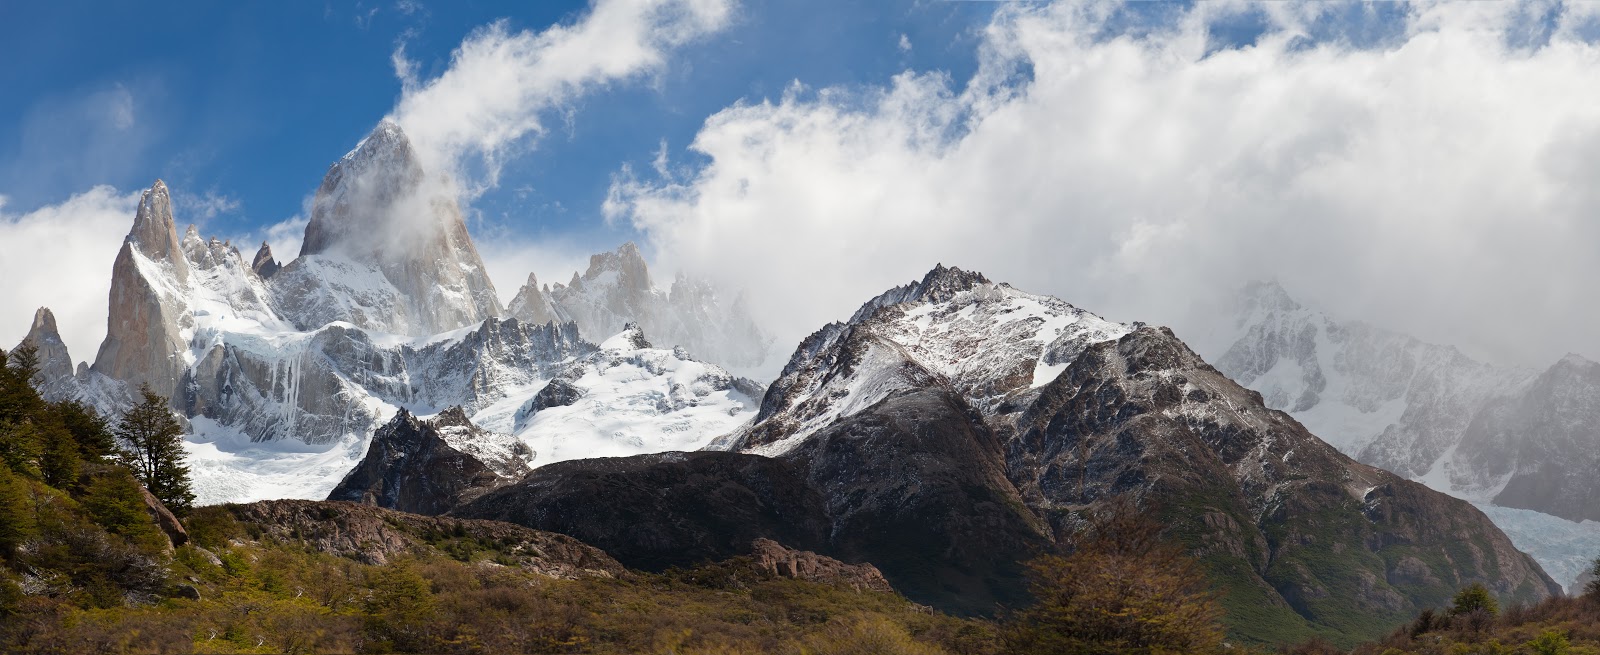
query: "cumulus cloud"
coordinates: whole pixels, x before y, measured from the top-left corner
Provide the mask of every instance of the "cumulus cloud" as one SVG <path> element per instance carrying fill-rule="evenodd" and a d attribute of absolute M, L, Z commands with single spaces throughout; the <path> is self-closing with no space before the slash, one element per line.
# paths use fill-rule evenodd
<path fill-rule="evenodd" d="M 96 186 L 61 203 L 18 214 L 7 213 L 4 198 L 0 196 L 0 244 L 5 244 L 4 256 L 0 258 L 0 280 L 7 280 L 6 302 L 0 305 L 0 348 L 12 348 L 27 334 L 35 309 L 47 305 L 56 316 L 59 330 L 74 360 L 92 362 L 104 337 L 112 264 L 131 223 L 140 194 L 123 194 L 108 186 Z"/>
<path fill-rule="evenodd" d="M 1600 88 L 1591 83 L 1600 49 L 1581 38 L 1595 13 L 1570 5 L 1546 12 L 1506 3 L 1400 4 L 1378 35 L 1358 24 L 1370 5 L 1199 3 L 1187 9 L 1131 15 L 1128 5 L 1073 3 L 1006 5 L 983 33 L 978 73 L 963 81 L 938 72 L 907 71 L 875 89 L 813 89 L 797 84 L 778 99 L 737 104 L 709 117 L 690 148 L 710 162 L 682 179 L 619 174 L 606 211 L 643 229 L 667 263 L 750 288 L 752 307 L 788 344 L 888 287 L 918 277 L 937 262 L 980 270 L 1024 289 L 1054 294 L 1115 319 L 1165 323 L 1214 357 L 1222 309 L 1232 292 L 1249 279 L 1275 277 L 1309 304 L 1446 343 L 1498 362 L 1545 364 L 1569 349 L 1600 358 L 1600 307 L 1591 301 L 1600 266 Z M 1215 26 L 1249 11 L 1267 27 L 1243 45 L 1222 38 Z"/>
<path fill-rule="evenodd" d="M 474 31 L 453 54 L 448 70 L 426 82 L 418 77 L 419 64 L 409 60 L 402 48 L 393 55 L 396 72 L 403 82 L 403 94 L 391 116 L 415 143 L 428 169 L 449 171 L 473 183 L 468 192 L 496 184 L 500 165 L 508 154 L 544 132 L 546 115 L 601 87 L 657 72 L 665 65 L 669 51 L 724 27 L 732 16 L 733 0 L 597 0 L 584 15 L 570 25 L 557 25 L 541 31 L 512 31 L 504 20 Z"/>

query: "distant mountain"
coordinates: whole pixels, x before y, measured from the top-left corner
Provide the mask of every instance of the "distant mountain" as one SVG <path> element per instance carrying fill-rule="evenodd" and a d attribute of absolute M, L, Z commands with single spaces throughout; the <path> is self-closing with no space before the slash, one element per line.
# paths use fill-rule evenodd
<path fill-rule="evenodd" d="M 1022 598 L 1017 566 L 1028 557 L 1072 540 L 1085 516 L 1118 498 L 1131 498 L 1154 515 L 1216 575 L 1240 637 L 1274 642 L 1315 633 L 1346 641 L 1379 634 L 1423 607 L 1440 605 L 1462 584 L 1482 581 L 1505 599 L 1531 600 L 1560 593 L 1560 588 L 1473 506 L 1348 458 L 1210 366 L 1166 329 L 1111 323 L 1054 298 L 1028 294 L 960 269 L 937 267 L 924 278 L 867 302 L 849 321 L 828 325 L 804 341 L 765 396 L 754 422 L 717 443 L 729 451 L 562 462 L 452 510 L 457 515 L 505 520 L 576 536 L 635 566 L 663 567 L 740 553 L 755 536 L 878 567 L 895 587 L 918 601 L 957 611 L 984 612 Z"/>
<path fill-rule="evenodd" d="M 1437 345 L 1357 321 L 1340 320 L 1299 304 L 1276 282 L 1249 284 L 1240 294 L 1234 326 L 1238 337 L 1218 360 L 1218 370 L 1262 394 L 1268 406 L 1290 412 L 1314 432 L 1361 461 L 1425 483 L 1438 490 L 1479 503 L 1537 511 L 1569 521 L 1600 520 L 1600 477 L 1592 473 L 1600 468 L 1600 365 L 1571 354 L 1541 373 L 1477 362 L 1453 347 Z M 1600 553 L 1594 530 L 1522 518 L 1503 526 L 1567 581 L 1578 571 L 1568 547 L 1587 547 L 1589 559 Z M 1552 530 L 1563 530 L 1579 541 L 1569 546 L 1547 542 Z"/>
<path fill-rule="evenodd" d="M 508 315 L 534 323 L 573 321 L 582 333 L 590 336 L 613 335 L 634 323 L 666 347 L 681 347 L 697 357 L 731 367 L 754 369 L 765 362 L 771 350 L 771 339 L 753 321 L 739 297 L 729 301 L 707 282 L 679 275 L 668 290 L 657 289 L 638 247 L 630 242 L 613 252 L 591 255 L 589 266 L 581 275 L 575 271 L 569 283 L 541 286 L 531 273 L 508 307 Z"/>
<path fill-rule="evenodd" d="M 466 228 L 449 180 L 425 169 L 399 126 L 385 122 L 329 169 L 316 194 L 299 256 L 281 265 L 265 243 L 249 260 L 229 241 L 203 238 L 192 225 L 180 238 L 167 185 L 158 181 L 145 194 L 112 271 L 107 336 L 92 367 L 74 369 L 47 310 L 40 311 L 27 337 L 43 357 L 40 382 L 50 399 L 82 399 L 112 417 L 128 406 L 141 384 L 169 398 L 194 432 L 187 443 L 200 503 L 323 497 L 364 457 L 373 433 L 402 413 L 430 418 L 452 407 L 493 433 L 510 434 L 549 460 L 699 447 L 752 415 L 761 389 L 711 363 L 721 353 L 745 362 L 762 360 L 768 343 L 736 302 L 725 304 L 710 286 L 681 279 L 672 292 L 654 290 L 639 251 L 631 245 L 595 258 L 586 277 L 549 291 L 558 310 L 533 311 L 528 294 L 545 292 L 531 284 L 506 313 Z M 600 347 L 631 323 L 660 327 L 666 348 Z M 556 395 L 550 384 L 582 394 L 572 408 L 529 404 Z M 602 420 L 569 416 L 588 412 Z"/>

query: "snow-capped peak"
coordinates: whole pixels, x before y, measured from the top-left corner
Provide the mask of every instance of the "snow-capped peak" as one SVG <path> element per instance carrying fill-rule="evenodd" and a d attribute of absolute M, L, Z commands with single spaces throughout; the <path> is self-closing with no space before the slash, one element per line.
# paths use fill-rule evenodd
<path fill-rule="evenodd" d="M 900 391 L 935 384 L 948 385 L 981 412 L 994 413 L 1008 397 L 1035 389 L 1056 378 L 1088 345 L 1119 338 L 1130 332 L 1130 326 L 1114 323 L 1053 297 L 1026 293 L 977 273 L 939 265 L 918 281 L 893 289 L 864 304 L 848 322 L 829 324 L 803 342 L 769 391 L 753 427 L 718 443 L 722 446 L 769 454 L 785 453 L 811 433 Z"/>

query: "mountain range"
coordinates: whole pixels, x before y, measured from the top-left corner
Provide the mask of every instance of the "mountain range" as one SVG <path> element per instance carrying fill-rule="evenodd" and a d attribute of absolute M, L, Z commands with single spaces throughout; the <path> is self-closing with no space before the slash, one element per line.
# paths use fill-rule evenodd
<path fill-rule="evenodd" d="M 1393 335 L 1324 323 L 1266 285 L 1252 290 L 1238 343 L 1212 366 L 1168 328 L 1112 322 L 1070 304 L 945 265 L 866 301 L 849 319 L 822 326 L 800 343 L 770 386 L 728 372 L 764 361 L 772 344 L 736 297 L 685 275 L 659 290 L 637 246 L 599 254 L 566 284 L 542 285 L 532 276 L 503 307 L 466 229 L 450 180 L 422 168 L 400 128 L 385 122 L 329 170 L 314 199 L 300 254 L 282 265 L 265 245 L 248 261 L 230 242 L 177 231 L 168 190 L 159 180 L 144 196 L 113 268 L 108 334 L 93 365 L 73 366 L 47 309 L 39 311 L 25 340 L 40 352 L 41 388 L 53 399 L 77 398 L 115 416 L 142 385 L 168 397 L 193 432 L 186 445 L 200 503 L 328 497 L 414 513 L 506 521 L 577 538 L 632 568 L 660 569 L 749 553 L 763 543 L 875 568 L 902 595 L 947 611 L 984 615 L 1027 602 L 1022 567 L 1036 555 L 1068 549 L 1092 518 L 1129 503 L 1156 519 L 1211 574 L 1237 637 L 1270 644 L 1321 634 L 1344 643 L 1371 638 L 1474 582 L 1511 603 L 1561 594 L 1561 587 L 1474 505 L 1418 483 L 1448 452 L 1450 475 L 1507 507 L 1538 505 L 1561 517 L 1584 488 L 1543 483 L 1557 467 L 1550 449 L 1583 439 L 1591 368 L 1570 360 L 1539 376 L 1501 370 Z M 1531 427 L 1550 435 L 1536 449 L 1506 435 Z"/>
<path fill-rule="evenodd" d="M 1600 469 L 1600 364 L 1571 353 L 1541 371 L 1492 365 L 1469 357 L 1453 347 L 1435 344 L 1359 321 L 1342 320 L 1300 304 L 1275 281 L 1248 284 L 1239 295 L 1232 329 L 1238 336 L 1216 361 L 1221 372 L 1262 394 L 1268 406 L 1291 413 L 1319 436 L 1354 458 L 1479 504 L 1565 584 L 1572 582 L 1600 550 L 1600 477 L 1593 473 Z"/>

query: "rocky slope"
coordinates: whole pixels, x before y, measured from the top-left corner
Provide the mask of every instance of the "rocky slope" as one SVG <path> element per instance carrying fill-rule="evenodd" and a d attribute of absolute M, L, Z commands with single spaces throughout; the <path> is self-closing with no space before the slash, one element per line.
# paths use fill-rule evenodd
<path fill-rule="evenodd" d="M 1594 363 L 1572 354 L 1541 373 L 1495 366 L 1472 360 L 1452 347 L 1435 345 L 1360 322 L 1338 320 L 1295 302 L 1281 286 L 1271 282 L 1250 284 L 1241 292 L 1234 328 L 1238 336 L 1218 361 L 1218 369 L 1263 395 L 1268 406 L 1288 411 L 1314 432 L 1356 459 L 1425 483 L 1435 489 L 1482 504 L 1533 510 L 1551 515 L 1547 521 L 1495 511 L 1509 535 L 1567 583 L 1576 571 L 1570 551 L 1600 552 L 1594 529 L 1573 522 L 1600 519 L 1592 500 L 1599 492 L 1592 474 L 1600 444 L 1600 391 Z"/>
<path fill-rule="evenodd" d="M 1019 597 L 1018 562 L 1072 540 L 1083 515 L 1125 496 L 1156 515 L 1217 576 L 1241 637 L 1269 641 L 1316 633 L 1347 641 L 1372 634 L 1448 597 L 1461 583 L 1484 582 L 1505 598 L 1531 600 L 1560 592 L 1559 587 L 1472 506 L 1348 458 L 1214 369 L 1167 330 L 1110 323 L 1055 299 L 1026 294 L 973 273 L 939 267 L 923 279 L 868 302 L 850 321 L 826 326 L 804 342 L 766 395 L 754 423 L 718 444 L 737 451 L 565 462 L 542 470 L 453 511 L 569 533 L 608 549 L 625 563 L 658 567 L 738 553 L 757 535 L 848 561 L 869 561 L 910 598 L 958 611 L 982 612 Z"/>

